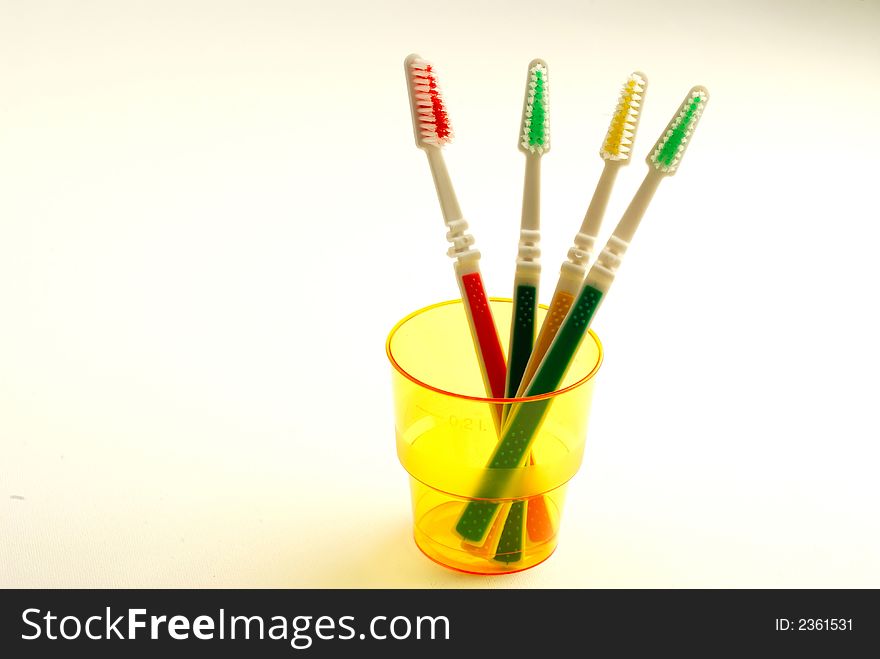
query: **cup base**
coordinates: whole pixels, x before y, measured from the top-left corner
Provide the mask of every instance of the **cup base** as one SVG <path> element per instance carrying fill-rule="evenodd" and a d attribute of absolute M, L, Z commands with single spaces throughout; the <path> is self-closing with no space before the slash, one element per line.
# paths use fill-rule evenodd
<path fill-rule="evenodd" d="M 447 568 L 463 573 L 479 575 L 499 575 L 519 572 L 535 567 L 549 558 L 557 547 L 557 538 L 556 534 L 537 542 L 525 538 L 518 560 L 510 562 L 503 560 L 496 560 L 494 544 L 490 538 L 481 546 L 472 545 L 463 541 L 454 531 L 456 522 L 464 509 L 465 503 L 460 501 L 448 501 L 423 512 L 417 519 L 414 530 L 414 541 L 422 553 L 435 562 Z"/>

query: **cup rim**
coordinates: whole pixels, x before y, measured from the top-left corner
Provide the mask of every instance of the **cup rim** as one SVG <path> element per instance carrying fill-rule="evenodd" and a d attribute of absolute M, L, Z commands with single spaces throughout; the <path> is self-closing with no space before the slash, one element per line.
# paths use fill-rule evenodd
<path fill-rule="evenodd" d="M 587 330 L 589 335 L 596 345 L 598 353 L 596 362 L 590 372 L 582 378 L 566 387 L 549 392 L 525 397 L 503 398 L 473 396 L 449 391 L 429 384 L 408 373 L 397 361 L 392 352 L 391 341 L 399 329 L 407 322 L 413 318 L 424 313 L 440 307 L 456 304 L 464 304 L 460 298 L 431 304 L 412 312 L 397 322 L 388 334 L 386 341 L 386 355 L 395 370 L 409 380 L 418 385 L 432 391 L 455 398 L 473 401 L 500 404 L 507 404 L 529 402 L 554 398 L 582 386 L 593 379 L 604 361 L 604 352 L 602 344 L 598 336 L 592 329 Z M 512 298 L 490 297 L 488 301 L 513 303 Z M 548 306 L 544 304 L 539 304 L 540 309 L 549 310 Z"/>

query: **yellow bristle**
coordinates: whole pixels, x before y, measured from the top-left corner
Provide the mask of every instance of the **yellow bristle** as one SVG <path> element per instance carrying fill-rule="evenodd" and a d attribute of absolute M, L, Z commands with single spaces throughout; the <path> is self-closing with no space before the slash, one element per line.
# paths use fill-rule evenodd
<path fill-rule="evenodd" d="M 609 160 L 625 160 L 629 158 L 640 111 L 642 97 L 646 84 L 645 79 L 639 74 L 633 73 L 622 89 L 616 108 L 600 153 L 603 159 Z"/>

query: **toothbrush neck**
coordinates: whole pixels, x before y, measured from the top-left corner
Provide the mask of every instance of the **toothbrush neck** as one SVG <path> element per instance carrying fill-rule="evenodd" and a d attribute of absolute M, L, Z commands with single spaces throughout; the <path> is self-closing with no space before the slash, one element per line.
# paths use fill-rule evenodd
<path fill-rule="evenodd" d="M 438 198 L 445 221 L 448 224 L 462 218 L 461 210 L 443 157 L 441 148 L 429 145 L 424 148 L 431 170 Z"/>
<path fill-rule="evenodd" d="M 651 199 L 664 175 L 652 168 L 648 173 L 612 234 L 609 238 L 586 277 L 586 284 L 606 293 L 613 282 L 625 254 Z"/>
<path fill-rule="evenodd" d="M 581 229 L 581 233 L 594 237 L 598 234 L 607 206 L 616 176 L 620 168 L 620 162 L 607 160 L 605 164 L 584 218 Z"/>
<path fill-rule="evenodd" d="M 652 167 L 646 176 L 613 232 L 614 237 L 627 243 L 631 241 L 647 208 L 659 185 L 665 176 Z"/>
<path fill-rule="evenodd" d="M 529 230 L 536 231 L 540 229 L 540 174 L 541 156 L 537 154 L 527 153 L 524 181 L 521 223 L 521 230 Z"/>

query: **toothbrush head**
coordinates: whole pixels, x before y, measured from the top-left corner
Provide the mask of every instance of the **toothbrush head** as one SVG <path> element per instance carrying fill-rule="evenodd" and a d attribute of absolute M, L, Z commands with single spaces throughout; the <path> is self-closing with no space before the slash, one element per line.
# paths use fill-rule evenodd
<path fill-rule="evenodd" d="M 452 140 L 453 134 L 442 95 L 432 65 L 416 54 L 410 54 L 405 61 L 405 69 L 410 101 L 416 145 L 420 148 L 432 147 L 441 147 Z"/>
<path fill-rule="evenodd" d="M 550 150 L 550 138 L 548 108 L 548 68 L 546 62 L 540 59 L 536 59 L 529 63 L 522 117 L 522 125 L 519 148 L 526 153 L 541 155 Z"/>
<path fill-rule="evenodd" d="M 617 161 L 624 164 L 629 162 L 632 148 L 641 115 L 642 100 L 648 83 L 646 76 L 640 72 L 633 72 L 623 86 L 605 139 L 600 150 L 600 155 L 603 160 Z"/>
<path fill-rule="evenodd" d="M 670 123 L 647 157 L 648 164 L 665 175 L 672 175 L 676 172 L 695 128 L 702 114 L 709 97 L 707 89 L 701 86 L 695 86 L 690 91 Z"/>

